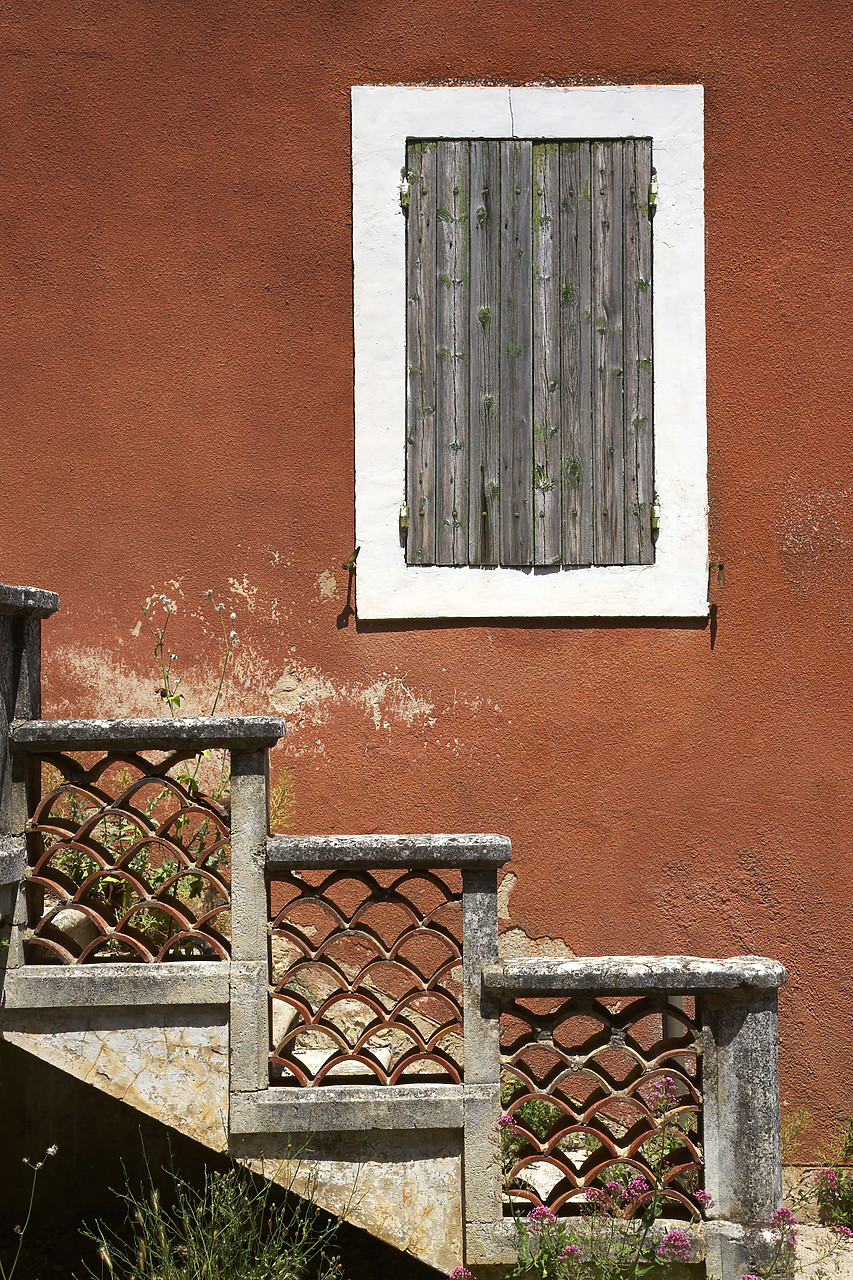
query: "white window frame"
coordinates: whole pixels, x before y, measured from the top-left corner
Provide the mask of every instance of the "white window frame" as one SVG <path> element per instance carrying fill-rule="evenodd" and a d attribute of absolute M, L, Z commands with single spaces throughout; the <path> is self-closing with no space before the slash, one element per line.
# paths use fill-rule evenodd
<path fill-rule="evenodd" d="M 530 617 L 698 617 L 707 615 L 707 445 L 705 385 L 703 89 L 701 85 L 641 86 L 513 87 L 357 86 L 352 91 L 356 475 L 357 613 L 363 620 Z M 399 199 L 407 138 L 490 138 L 579 139 L 651 136 L 658 188 L 653 234 L 653 275 L 655 486 L 661 510 L 654 565 L 550 569 L 407 566 L 398 521 L 405 490 L 406 376 L 405 220 Z"/>

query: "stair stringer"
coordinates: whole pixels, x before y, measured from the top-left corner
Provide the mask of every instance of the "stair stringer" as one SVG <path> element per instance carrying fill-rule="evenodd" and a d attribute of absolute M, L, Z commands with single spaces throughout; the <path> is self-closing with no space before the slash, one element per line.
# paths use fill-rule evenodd
<path fill-rule="evenodd" d="M 144 1008 L 82 1008 L 4 1009 L 0 1015 L 0 1036 L 13 1045 L 219 1153 L 228 1150 L 228 1012 L 225 1006 L 151 1006 Z M 313 1197 L 317 1204 L 393 1247 L 447 1274 L 462 1256 L 462 1134 L 451 1131 L 366 1131 L 362 1133 L 324 1134 L 308 1138 L 268 1133 L 249 1147 L 242 1139 L 232 1144 L 232 1153 L 263 1174 Z"/>

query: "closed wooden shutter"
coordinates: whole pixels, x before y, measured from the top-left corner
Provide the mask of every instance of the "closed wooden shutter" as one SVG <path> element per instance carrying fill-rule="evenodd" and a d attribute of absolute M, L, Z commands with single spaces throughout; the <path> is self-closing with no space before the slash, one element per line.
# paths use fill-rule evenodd
<path fill-rule="evenodd" d="M 651 148 L 648 138 L 608 141 L 413 141 L 408 145 L 407 306 L 407 442 L 408 564 L 564 567 L 653 563 L 651 519 L 653 501 Z"/>

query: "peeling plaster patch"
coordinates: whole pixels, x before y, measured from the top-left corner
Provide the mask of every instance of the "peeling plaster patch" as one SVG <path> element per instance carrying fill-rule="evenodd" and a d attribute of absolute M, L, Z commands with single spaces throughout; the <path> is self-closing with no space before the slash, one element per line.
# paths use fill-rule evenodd
<path fill-rule="evenodd" d="M 52 666 L 64 670 L 63 687 L 71 683 L 82 692 L 72 701 L 67 699 L 53 702 L 49 710 L 52 715 L 106 714 L 117 717 L 125 716 L 163 714 L 156 707 L 157 680 L 154 670 L 141 673 L 116 661 L 112 653 L 93 647 L 67 647 L 53 650 L 50 656 Z M 48 691 L 58 683 L 55 678 L 46 682 Z"/>
<path fill-rule="evenodd" d="M 283 672 L 269 693 L 269 700 L 274 709 L 282 715 L 310 717 L 313 723 L 322 723 L 328 720 L 328 712 L 324 704 L 339 697 L 334 687 L 319 671 L 298 667 L 294 665 Z"/>
<path fill-rule="evenodd" d="M 317 588 L 321 599 L 329 599 L 334 597 L 337 589 L 337 582 L 335 578 L 329 570 L 323 570 L 317 578 L 314 584 Z"/>
<path fill-rule="evenodd" d="M 350 691 L 372 716 L 376 729 L 388 728 L 388 721 L 384 717 L 389 715 L 401 720 L 409 727 L 417 719 L 423 720 L 429 727 L 435 724 L 435 717 L 430 714 L 435 710 L 433 705 L 411 691 L 399 677 L 382 676 L 369 686 L 360 690 Z"/>
<path fill-rule="evenodd" d="M 229 585 L 232 593 L 242 598 L 245 602 L 249 612 L 254 613 L 255 611 L 258 593 L 258 587 L 250 584 L 248 577 L 244 576 L 242 583 L 233 578 L 229 578 Z"/>
<path fill-rule="evenodd" d="M 572 958 L 576 955 L 563 939 L 544 936 L 539 938 L 532 938 L 519 926 L 514 926 L 499 935 L 499 957 L 502 962 L 510 959 L 529 958 Z"/>
<path fill-rule="evenodd" d="M 502 962 L 506 960 L 531 957 L 564 958 L 573 958 L 575 954 L 563 939 L 545 936 L 533 938 L 517 925 L 509 924 L 510 927 L 502 928 L 499 937 L 499 957 Z M 519 879 L 513 872 L 507 872 L 498 888 L 498 908 L 499 926 L 511 921 L 509 898 Z"/>
<path fill-rule="evenodd" d="M 361 705 L 371 718 L 377 730 L 389 728 L 391 720 L 400 721 L 410 728 L 417 720 L 429 725 L 435 724 L 434 706 L 423 697 L 413 692 L 400 678 L 382 674 L 368 686 L 348 685 L 338 689 L 319 671 L 306 668 L 294 663 L 283 672 L 269 692 L 269 699 L 276 711 L 285 716 L 298 716 L 315 725 L 328 722 L 331 703 Z"/>

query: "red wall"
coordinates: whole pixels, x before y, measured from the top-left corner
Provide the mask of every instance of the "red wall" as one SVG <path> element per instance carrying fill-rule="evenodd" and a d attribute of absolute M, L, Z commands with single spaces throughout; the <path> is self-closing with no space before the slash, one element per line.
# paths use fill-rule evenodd
<path fill-rule="evenodd" d="M 180 606 L 172 626 L 188 688 L 209 690 L 217 653 L 197 615 L 206 587 L 234 608 L 242 643 L 226 709 L 286 711 L 298 830 L 500 830 L 514 842 L 513 919 L 532 936 L 563 936 L 576 952 L 669 950 L 721 955 L 754 951 L 783 959 L 791 973 L 782 1001 L 783 1099 L 809 1105 L 824 1126 L 853 1107 L 850 1035 L 853 801 L 853 721 L 849 702 L 853 559 L 853 288 L 850 184 L 852 15 L 848 3 L 564 2 L 299 3 L 256 0 L 10 1 L 0 21 L 4 82 L 2 217 L 2 422 L 6 437 L 0 578 L 59 590 L 63 612 L 45 626 L 46 713 L 158 713 L 149 641 L 135 633 L 141 600 L 164 589 Z M 706 92 L 708 375 L 712 555 L 726 560 L 725 586 L 711 585 L 719 627 L 522 625 L 338 627 L 354 536 L 349 128 L 350 84 L 447 81 L 704 82 Z"/>

